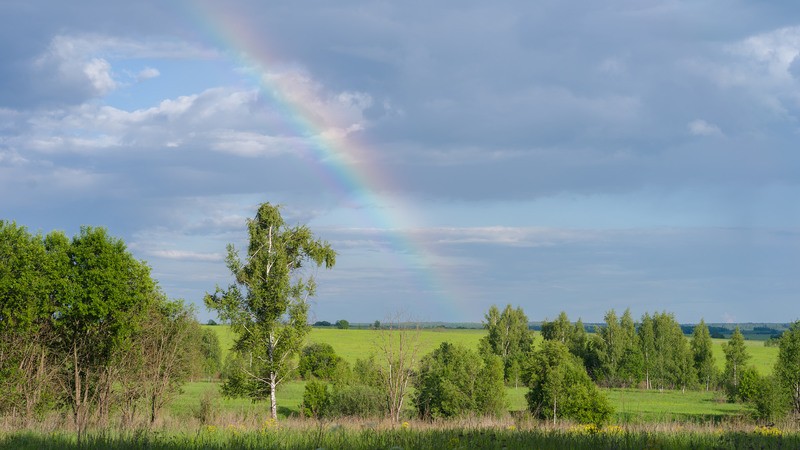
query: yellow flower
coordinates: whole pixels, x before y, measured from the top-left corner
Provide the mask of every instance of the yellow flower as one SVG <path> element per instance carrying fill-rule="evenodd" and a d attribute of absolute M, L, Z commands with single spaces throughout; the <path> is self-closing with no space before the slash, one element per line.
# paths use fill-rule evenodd
<path fill-rule="evenodd" d="M 577 425 L 570 427 L 569 432 L 577 434 L 595 434 L 600 431 L 595 424 L 587 424 L 583 425 Z"/>
<path fill-rule="evenodd" d="M 405 421 L 403 423 L 402 421 L 401 427 L 404 429 L 408 429 L 410 425 L 409 426 L 409 422 Z"/>
<path fill-rule="evenodd" d="M 204 427 L 204 431 L 208 433 L 214 433 L 217 431 L 217 427 L 213 425 L 207 425 Z"/>
<path fill-rule="evenodd" d="M 779 429 L 774 427 L 768 426 L 759 426 L 754 429 L 754 433 L 764 436 L 780 437 L 784 433 Z"/>
<path fill-rule="evenodd" d="M 505 428 L 509 431 L 514 431 L 516 430 L 516 426 L 514 425 L 510 425 Z"/>
<path fill-rule="evenodd" d="M 613 435 L 621 434 L 625 431 L 620 426 L 614 425 L 613 425 L 605 427 L 602 431 L 604 432 L 602 433 Z"/>

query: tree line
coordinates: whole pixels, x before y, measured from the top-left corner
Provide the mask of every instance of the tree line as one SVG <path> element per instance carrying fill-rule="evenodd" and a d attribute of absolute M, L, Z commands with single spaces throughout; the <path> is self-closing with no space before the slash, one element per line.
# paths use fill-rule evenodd
<path fill-rule="evenodd" d="M 80 436 L 90 424 L 107 425 L 111 412 L 118 413 L 124 424 L 143 418 L 153 424 L 164 405 L 178 393 L 179 386 L 189 378 L 214 373 L 219 369 L 219 343 L 213 331 L 202 331 L 191 309 L 181 301 L 168 299 L 151 278 L 149 266 L 131 256 L 122 240 L 110 236 L 104 228 L 84 227 L 71 239 L 58 230 L 45 235 L 32 233 L 14 222 L 0 221 L 0 392 L 0 412 L 28 424 L 51 411 L 67 409 Z"/>

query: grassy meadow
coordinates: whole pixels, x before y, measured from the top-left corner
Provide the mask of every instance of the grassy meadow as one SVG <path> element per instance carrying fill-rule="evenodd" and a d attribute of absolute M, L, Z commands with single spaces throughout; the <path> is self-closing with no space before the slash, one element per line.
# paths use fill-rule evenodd
<path fill-rule="evenodd" d="M 745 405 L 727 403 L 721 393 L 700 391 L 667 391 L 628 389 L 604 389 L 615 408 L 617 423 L 641 423 L 661 421 L 678 422 L 717 422 L 723 418 L 745 414 L 747 410 Z M 226 399 L 218 395 L 219 383 L 193 382 L 186 385 L 183 393 L 169 406 L 172 414 L 185 417 L 192 416 L 199 407 L 200 400 L 206 395 L 224 414 L 261 415 L 266 414 L 268 406 L 263 403 L 255 404 L 247 399 Z M 308 338 L 309 342 L 323 342 L 331 344 L 337 353 L 352 365 L 356 359 L 369 357 L 374 351 L 378 331 L 365 329 L 313 328 Z M 476 329 L 448 329 L 439 328 L 419 330 L 420 356 L 429 352 L 445 341 L 476 349 L 485 331 Z M 278 390 L 279 416 L 286 417 L 298 414 L 305 382 L 294 381 L 285 384 Z M 764 346 L 762 341 L 745 341 L 752 363 L 762 375 L 770 373 L 777 357 L 778 348 Z M 510 411 L 522 411 L 526 409 L 525 387 L 512 387 L 507 390 Z M 220 338 L 224 359 L 233 343 L 233 334 L 228 326 L 211 326 Z M 724 368 L 723 339 L 714 339 L 714 354 L 718 368 Z M 413 414 L 409 407 L 408 414 Z"/>
<path fill-rule="evenodd" d="M 526 387 L 507 388 L 510 411 L 520 411 L 499 419 L 470 418 L 432 423 L 414 420 L 408 405 L 407 421 L 397 424 L 376 420 L 351 419 L 318 421 L 297 418 L 305 383 L 301 381 L 286 382 L 278 391 L 279 421 L 269 420 L 268 404 L 242 399 L 228 399 L 219 395 L 219 382 L 199 381 L 186 384 L 182 393 L 167 406 L 157 430 L 123 431 L 109 430 L 90 433 L 80 445 L 74 434 L 59 428 L 4 432 L 0 426 L 0 449 L 206 449 L 210 450 L 236 448 L 251 449 L 337 448 L 367 449 L 458 448 L 517 449 L 603 448 L 626 449 L 653 448 L 673 449 L 732 448 L 800 448 L 800 434 L 773 427 L 759 427 L 736 417 L 747 415 L 746 406 L 726 403 L 721 393 L 700 391 L 667 391 L 628 389 L 604 389 L 616 411 L 613 423 L 601 429 L 591 425 L 549 424 L 533 420 L 524 412 Z M 310 334 L 309 342 L 328 342 L 348 363 L 372 355 L 378 331 L 355 329 L 345 330 L 314 328 Z M 446 340 L 475 349 L 485 332 L 481 330 L 427 329 L 419 333 L 420 357 Z M 777 355 L 777 349 L 764 347 L 762 342 L 747 341 L 752 363 L 762 373 L 770 373 Z M 233 335 L 227 326 L 214 326 L 226 356 L 233 342 Z M 715 357 L 720 368 L 724 365 L 723 340 L 715 340 Z"/>

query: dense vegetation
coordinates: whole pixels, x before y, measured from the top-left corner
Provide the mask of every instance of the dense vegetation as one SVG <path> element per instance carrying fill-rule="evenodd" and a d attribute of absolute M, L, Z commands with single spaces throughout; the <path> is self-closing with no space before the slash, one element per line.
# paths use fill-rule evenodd
<path fill-rule="evenodd" d="M 178 393 L 180 384 L 193 376 L 202 376 L 204 369 L 213 370 L 217 365 L 213 336 L 202 332 L 193 312 L 181 302 L 169 300 L 159 291 L 145 264 L 134 259 L 121 241 L 110 236 L 105 229 L 85 227 L 72 239 L 57 231 L 44 236 L 35 235 L 13 222 L 0 222 L 0 386 L 0 411 L 16 423 L 31 424 L 53 410 L 68 411 L 79 436 L 93 423 L 102 426 L 108 425 L 112 410 L 123 424 L 132 424 L 142 418 L 153 424 L 163 407 Z"/>

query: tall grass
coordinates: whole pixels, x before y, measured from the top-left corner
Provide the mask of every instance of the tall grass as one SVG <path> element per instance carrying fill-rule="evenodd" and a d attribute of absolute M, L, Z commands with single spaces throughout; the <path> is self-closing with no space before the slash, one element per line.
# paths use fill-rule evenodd
<path fill-rule="evenodd" d="M 366 423 L 344 426 L 339 424 L 307 421 L 299 424 L 285 424 L 267 423 L 257 430 L 250 430 L 237 425 L 224 427 L 207 426 L 195 431 L 110 433 L 92 433 L 79 445 L 73 433 L 55 433 L 23 432 L 0 435 L 0 449 L 152 449 L 156 450 L 201 449 L 287 449 L 310 448 L 349 449 L 416 449 L 421 448 L 452 449 L 471 448 L 494 449 L 641 449 L 645 448 L 674 449 L 737 449 L 800 448 L 800 436 L 795 432 L 788 433 L 772 428 L 730 430 L 697 428 L 660 430 L 644 428 L 624 428 L 615 426 L 599 429 L 583 426 L 564 426 L 556 427 L 540 426 L 526 427 L 513 425 L 484 427 L 480 426 L 465 426 L 455 427 L 415 423 L 407 423 L 392 427 Z"/>

